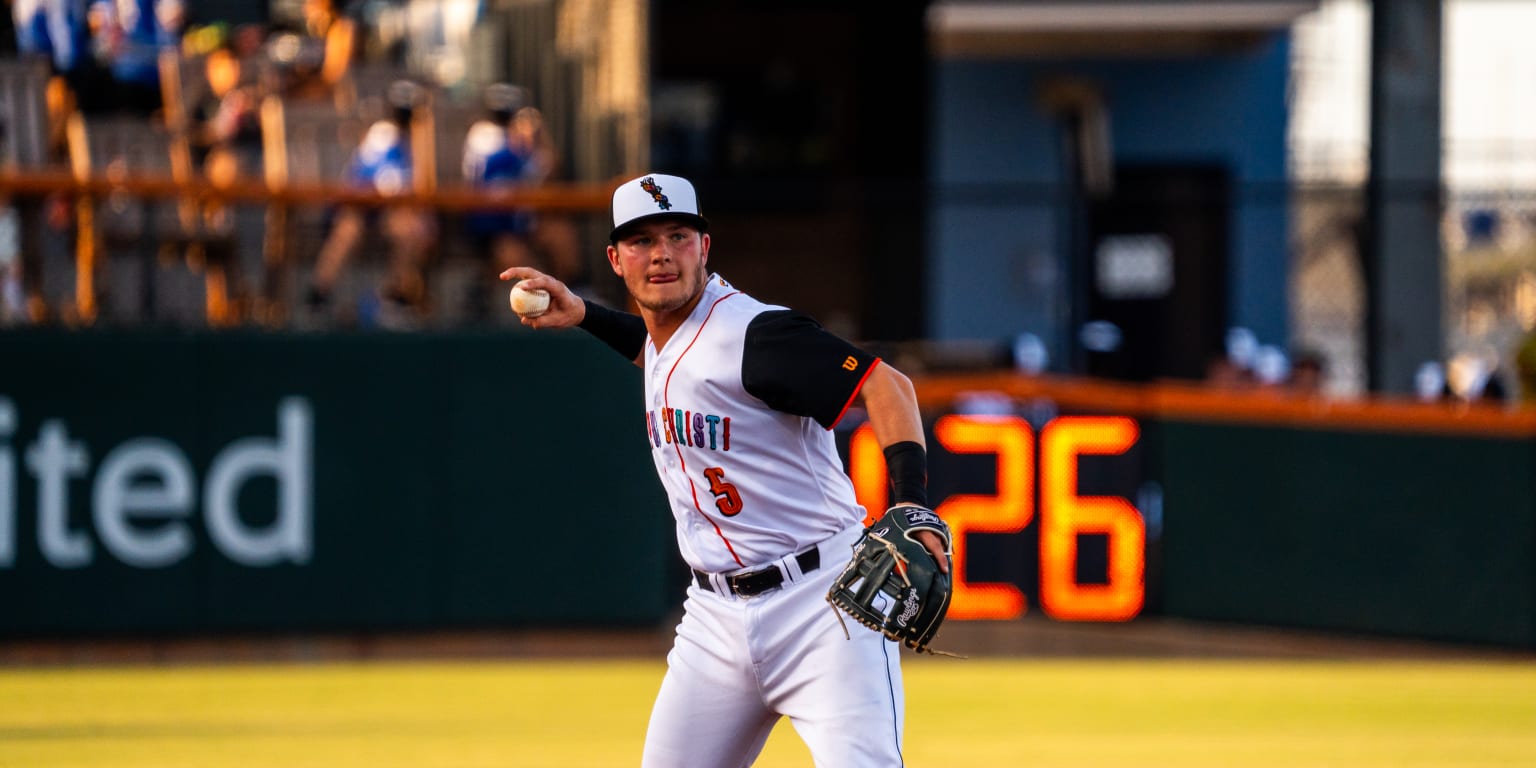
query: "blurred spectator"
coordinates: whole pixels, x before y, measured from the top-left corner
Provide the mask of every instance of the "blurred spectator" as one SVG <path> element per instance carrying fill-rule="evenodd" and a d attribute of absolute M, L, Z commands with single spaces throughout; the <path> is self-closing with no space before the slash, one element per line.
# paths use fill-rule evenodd
<path fill-rule="evenodd" d="M 226 184 L 241 176 L 259 175 L 262 145 L 259 109 L 261 96 L 255 78 L 246 72 L 247 64 L 230 44 L 211 51 L 204 60 L 207 89 L 193 105 L 191 117 L 193 126 L 192 147 L 195 161 L 216 184 Z"/>
<path fill-rule="evenodd" d="M 1255 377 L 1262 388 L 1272 392 L 1287 388 L 1289 384 L 1291 364 L 1285 353 L 1273 345 L 1260 345 L 1254 352 L 1252 369 Z"/>
<path fill-rule="evenodd" d="M 43 87 L 44 115 L 37 114 L 35 103 L 8 89 L 0 98 L 0 155 L 0 165 L 8 165 L 11 160 L 48 163 L 65 158 L 65 120 L 77 111 L 78 93 L 95 100 L 106 91 L 94 82 L 106 78 L 90 55 L 85 22 L 85 0 L 12 0 L 5 22 L 0 57 L 46 62 L 48 77 Z M 43 212 L 56 200 L 62 202 L 68 198 L 60 193 L 12 198 L 0 190 L 0 327 L 41 319 L 42 311 L 40 269 Z M 46 120 L 46 134 L 40 147 L 29 142 L 11 146 L 13 124 L 35 124 L 39 119 Z"/>
<path fill-rule="evenodd" d="M 1448 385 L 1444 367 L 1437 361 L 1426 361 L 1417 368 L 1414 377 L 1414 388 L 1417 399 L 1424 402 L 1431 402 L 1440 400 L 1449 396 L 1450 390 Z"/>
<path fill-rule="evenodd" d="M 490 189 L 502 189 L 522 183 L 531 159 L 522 143 L 514 144 L 512 130 L 513 119 L 526 102 L 526 89 L 503 83 L 488 86 L 484 95 L 486 115 L 469 126 L 464 147 L 463 170 L 466 181 L 475 186 Z M 526 264 L 542 267 L 532 253 L 531 242 L 532 216 L 522 211 L 493 210 L 471 212 L 465 219 L 465 227 L 480 248 L 492 254 L 493 272 L 498 273 L 511 266 Z"/>
<path fill-rule="evenodd" d="M 467 182 L 486 188 L 503 188 L 544 183 L 559 166 L 559 155 L 537 109 L 526 105 L 527 91 L 521 87 L 500 83 L 487 87 L 485 94 L 486 116 L 471 125 L 466 136 L 463 169 Z M 576 229 L 567 218 L 518 210 L 474 211 L 465 218 L 466 229 L 482 251 L 490 254 L 494 275 L 512 266 L 532 266 L 571 284 L 581 279 Z"/>
<path fill-rule="evenodd" d="M 437 233 L 433 212 L 417 205 L 395 204 L 377 208 L 346 205 L 336 210 L 327 239 L 319 253 L 307 300 L 313 312 L 329 312 L 343 267 L 370 231 L 380 231 L 389 242 L 390 258 L 387 276 L 379 291 L 380 307 L 378 323 L 392 327 L 410 327 L 423 318 L 426 308 L 425 263 Z M 389 100 L 394 114 L 370 125 L 348 164 L 347 181 L 352 185 L 388 196 L 410 191 L 412 179 L 410 129 L 413 110 L 419 102 L 419 85 L 401 80 L 390 87 Z"/>
<path fill-rule="evenodd" d="M 535 107 L 527 106 L 517 111 L 512 124 L 512 142 L 527 159 L 523 177 L 525 183 L 537 185 L 558 179 L 563 170 L 561 155 L 545 122 L 542 112 Z M 533 244 L 542 254 L 549 273 L 568 284 L 577 283 L 571 287 L 579 292 L 579 284 L 584 281 L 579 254 L 579 242 L 575 224 L 567 215 L 543 213 L 532 217 Z"/>
<path fill-rule="evenodd" d="M 1326 362 L 1321 354 L 1312 350 L 1300 350 L 1295 355 L 1290 369 L 1289 387 L 1293 393 L 1305 396 L 1319 396 L 1323 394 L 1326 374 Z"/>
<path fill-rule="evenodd" d="M 1049 353 L 1044 342 L 1039 335 L 1029 332 L 1024 332 L 1016 336 L 1012 346 L 1012 361 L 1015 370 L 1026 375 L 1039 375 L 1045 370 L 1049 360 Z"/>
<path fill-rule="evenodd" d="M 337 103 L 338 87 L 351 68 L 357 49 L 359 31 L 357 23 L 342 13 L 334 0 L 303 0 L 303 27 L 296 32 L 291 31 L 273 36 L 270 58 L 277 68 L 281 79 L 278 89 L 289 99 L 301 101 L 319 101 Z"/>
<path fill-rule="evenodd" d="M 18 54 L 50 57 L 55 73 L 71 71 L 80 61 L 89 58 L 88 37 L 86 32 L 83 0 L 13 0 L 11 5 L 14 41 Z"/>
<path fill-rule="evenodd" d="M 1445 367 L 1446 373 L 1443 394 L 1444 399 L 1457 401 L 1499 404 L 1506 400 L 1506 392 L 1502 379 L 1502 373 L 1496 357 L 1490 354 L 1461 353 L 1453 357 Z"/>
<path fill-rule="evenodd" d="M 148 117 L 158 112 L 163 106 L 159 69 L 159 57 L 162 49 L 177 47 L 185 17 L 183 0 L 92 0 L 87 17 L 97 57 L 106 62 L 112 77 L 113 107 L 120 112 Z"/>
<path fill-rule="evenodd" d="M 92 114 L 109 109 L 113 96 L 109 73 L 99 65 L 93 53 L 90 33 L 87 22 L 87 0 L 14 0 L 11 7 L 17 53 L 23 56 L 41 56 L 49 59 L 53 73 L 63 79 L 73 97 L 73 106 Z"/>
<path fill-rule="evenodd" d="M 1206 384 L 1215 388 L 1237 390 L 1254 388 L 1257 384 L 1257 378 L 1252 369 L 1240 363 L 1227 355 L 1223 354 L 1212 357 L 1207 363 L 1205 379 Z"/>
<path fill-rule="evenodd" d="M 1504 373 L 1502 368 L 1496 367 L 1485 377 L 1483 386 L 1478 394 L 1478 400 L 1490 404 L 1503 404 L 1509 401 L 1509 394 L 1504 382 Z"/>
<path fill-rule="evenodd" d="M 188 110 L 190 149 L 193 163 L 214 186 L 231 188 L 242 181 L 263 178 L 264 149 L 260 107 L 263 96 L 258 72 L 262 27 L 248 24 L 228 37 L 218 36 L 215 47 L 204 55 L 202 85 Z M 237 303 L 261 293 L 255 286 L 265 278 L 264 243 L 266 216 L 264 209 L 248 205 L 235 205 L 211 198 L 201 204 L 200 234 L 202 251 L 210 272 L 216 274 L 224 296 L 234 297 Z"/>
<path fill-rule="evenodd" d="M 229 36 L 228 45 L 232 53 L 243 63 L 247 66 L 253 66 L 256 60 L 260 57 L 267 38 L 267 30 L 263 25 L 255 23 L 246 23 L 236 26 Z"/>
<path fill-rule="evenodd" d="M 342 13 L 335 0 L 304 0 L 303 8 L 306 34 L 311 41 L 318 41 L 321 49 L 319 75 L 326 84 L 334 87 L 345 75 L 352 64 L 357 46 L 358 26 L 354 21 Z"/>
<path fill-rule="evenodd" d="M 1229 329 L 1224 338 L 1224 344 L 1226 357 L 1240 368 L 1251 372 L 1254 367 L 1260 345 L 1256 336 L 1252 331 L 1244 327 L 1238 326 Z"/>

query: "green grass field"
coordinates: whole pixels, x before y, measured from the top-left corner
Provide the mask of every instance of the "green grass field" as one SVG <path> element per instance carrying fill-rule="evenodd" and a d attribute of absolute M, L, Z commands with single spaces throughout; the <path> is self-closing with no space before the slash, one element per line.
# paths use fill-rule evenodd
<path fill-rule="evenodd" d="M 636 765 L 652 696 L 664 669 L 659 661 L 540 661 L 0 669 L 0 768 L 92 767 L 217 768 L 244 766 L 339 768 L 530 766 L 569 768 Z M 1229 766 L 1245 768 L 1536 766 L 1536 665 L 1513 663 L 908 659 L 908 765 L 933 767 L 1130 768 Z M 785 722 L 780 724 L 758 766 L 810 766 L 809 755 Z"/>

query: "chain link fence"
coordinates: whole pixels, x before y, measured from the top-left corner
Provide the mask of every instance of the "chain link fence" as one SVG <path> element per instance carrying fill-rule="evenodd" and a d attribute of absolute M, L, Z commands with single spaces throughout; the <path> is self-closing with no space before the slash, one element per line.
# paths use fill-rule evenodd
<path fill-rule="evenodd" d="M 1444 373 L 1447 385 L 1458 394 L 1475 396 L 1485 391 L 1518 395 L 1519 383 L 1514 360 L 1519 346 L 1536 325 L 1536 188 L 1517 191 L 1447 191 L 1442 230 Z M 1364 187 L 1359 185 L 1314 183 L 1297 185 L 1292 194 L 1294 240 L 1289 289 L 1293 349 L 1315 350 L 1327 359 L 1330 390 L 1343 395 L 1363 394 L 1367 386 L 1365 323 L 1367 319 L 1365 272 L 1360 238 L 1365 206 Z"/>

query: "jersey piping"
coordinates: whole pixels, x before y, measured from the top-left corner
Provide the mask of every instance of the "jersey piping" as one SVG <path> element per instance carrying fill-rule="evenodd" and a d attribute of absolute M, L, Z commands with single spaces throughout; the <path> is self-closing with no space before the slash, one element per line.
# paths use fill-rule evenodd
<path fill-rule="evenodd" d="M 673 448 L 677 454 L 681 469 L 688 482 L 693 504 L 697 512 L 708 521 L 722 541 L 738 566 L 745 567 L 745 563 L 741 559 L 717 522 L 703 510 L 698 500 L 696 485 L 688 470 L 682 447 L 686 439 L 673 442 Z M 672 376 L 683 359 L 697 341 L 718 305 L 731 297 L 739 295 L 741 291 L 734 291 L 716 300 L 699 324 L 692 339 L 674 361 L 667 375 L 662 394 L 664 406 L 670 409 L 670 399 L 669 392 Z"/>
<path fill-rule="evenodd" d="M 880 358 L 876 358 L 867 368 L 840 411 L 835 419 L 825 429 L 829 431 L 833 429 L 841 420 L 853 403 L 858 397 L 865 383 L 874 370 L 882 361 Z"/>

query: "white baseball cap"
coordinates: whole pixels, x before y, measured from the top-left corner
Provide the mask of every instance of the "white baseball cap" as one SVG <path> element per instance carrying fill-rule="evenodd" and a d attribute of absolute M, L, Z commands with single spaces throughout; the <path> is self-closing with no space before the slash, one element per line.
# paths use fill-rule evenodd
<path fill-rule="evenodd" d="M 612 208 L 614 227 L 610 235 L 610 241 L 618 241 L 629 227 L 641 221 L 664 217 L 680 219 L 702 232 L 708 230 L 708 221 L 701 217 L 695 189 L 689 181 L 681 177 L 653 173 L 639 176 L 618 186 L 613 195 Z"/>

